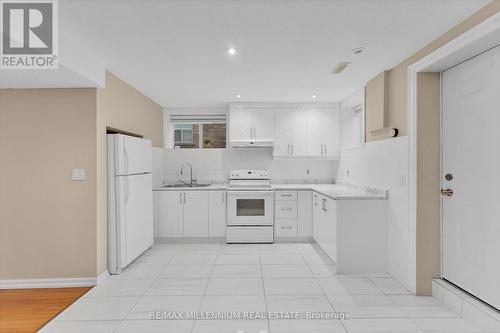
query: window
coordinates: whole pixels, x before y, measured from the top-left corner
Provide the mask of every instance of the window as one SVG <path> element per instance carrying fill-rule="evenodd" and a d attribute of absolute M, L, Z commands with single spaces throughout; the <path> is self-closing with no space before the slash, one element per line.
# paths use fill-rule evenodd
<path fill-rule="evenodd" d="M 196 116 L 172 115 L 171 117 L 173 137 L 173 149 L 179 149 L 194 148 L 201 149 L 226 148 L 226 115 Z"/>
<path fill-rule="evenodd" d="M 193 125 L 189 124 L 175 124 L 174 127 L 174 144 L 177 145 L 188 145 L 193 143 L 194 134 Z"/>

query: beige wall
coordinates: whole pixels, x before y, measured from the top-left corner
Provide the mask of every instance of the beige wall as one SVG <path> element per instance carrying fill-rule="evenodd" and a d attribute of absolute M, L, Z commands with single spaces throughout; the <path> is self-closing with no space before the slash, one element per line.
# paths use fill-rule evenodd
<path fill-rule="evenodd" d="M 112 74 L 107 71 L 105 88 L 97 90 L 97 168 L 97 274 L 104 272 L 107 267 L 107 189 L 106 176 L 107 172 L 106 155 L 106 127 L 111 127 L 117 129 L 142 135 L 145 139 L 150 139 L 154 147 L 163 147 L 163 112 L 160 106 Z"/>
<path fill-rule="evenodd" d="M 0 90 L 0 279 L 68 278 L 75 277 L 95 277 L 106 270 L 107 241 L 106 130 L 106 126 L 140 134 L 152 141 L 154 146 L 162 147 L 163 133 L 162 108 L 151 100 L 108 72 L 106 78 L 106 87 L 102 89 L 42 89 Z M 82 182 L 71 181 L 71 168 L 85 168 L 86 180 Z"/>
<path fill-rule="evenodd" d="M 389 73 L 388 71 L 384 71 L 368 82 L 366 86 L 365 102 L 366 118 L 365 116 L 366 141 L 372 141 L 373 135 L 371 131 L 381 129 L 385 126 L 385 122 L 388 117 L 388 105 Z"/>
<path fill-rule="evenodd" d="M 416 260 L 416 290 L 418 295 L 432 295 L 432 279 L 440 277 L 440 242 L 441 238 L 440 231 L 440 73 L 418 73 L 417 78 L 417 207 L 416 240 L 417 247 Z"/>
<path fill-rule="evenodd" d="M 72 277 L 94 277 L 96 272 L 96 231 L 95 227 L 96 205 L 96 89 L 26 89 L 22 90 L 0 90 L 0 279 L 18 279 Z M 85 168 L 87 180 L 76 182 L 71 180 L 71 168 Z"/>
<path fill-rule="evenodd" d="M 486 19 L 500 11 L 500 1 L 495 0 L 455 27 L 410 57 L 394 68 L 389 71 L 389 91 L 388 96 L 389 100 L 388 115 L 386 126 L 399 128 L 399 136 L 407 135 L 407 70 L 409 66 L 426 56 L 435 50 Z M 367 141 L 374 141 L 379 138 L 370 136 L 367 129 L 366 138 Z"/>

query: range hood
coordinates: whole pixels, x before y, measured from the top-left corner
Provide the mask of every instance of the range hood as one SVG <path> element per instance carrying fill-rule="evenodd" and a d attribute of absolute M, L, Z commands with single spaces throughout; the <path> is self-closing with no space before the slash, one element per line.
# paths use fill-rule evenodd
<path fill-rule="evenodd" d="M 233 148 L 272 148 L 274 144 L 274 140 L 231 140 L 229 145 Z"/>

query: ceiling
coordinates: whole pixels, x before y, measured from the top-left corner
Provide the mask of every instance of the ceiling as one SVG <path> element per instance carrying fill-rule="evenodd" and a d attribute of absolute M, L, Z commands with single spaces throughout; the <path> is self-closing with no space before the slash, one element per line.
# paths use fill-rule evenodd
<path fill-rule="evenodd" d="M 489 2 L 485 0 L 349 0 L 339 1 L 293 0 L 218 0 L 155 1 L 151 0 L 66 0 L 59 2 L 60 34 L 87 49 L 109 70 L 162 106 L 217 107 L 231 101 L 272 102 L 338 102 L 357 90 L 367 81 L 383 70 L 390 69 Z M 339 75 L 332 75 L 331 71 L 340 61 L 351 61 L 351 65 Z M 362 45 L 367 50 L 359 56 L 352 55 L 351 50 Z M 225 52 L 231 46 L 239 51 L 232 57 Z"/>

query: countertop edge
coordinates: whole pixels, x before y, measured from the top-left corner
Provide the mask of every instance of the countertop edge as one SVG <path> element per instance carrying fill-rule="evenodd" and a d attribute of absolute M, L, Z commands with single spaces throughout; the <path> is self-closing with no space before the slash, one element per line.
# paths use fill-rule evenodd
<path fill-rule="evenodd" d="M 333 200 L 387 200 L 388 198 L 387 191 L 380 191 L 380 193 L 373 193 L 367 192 L 366 194 L 346 195 L 341 194 L 335 195 L 317 187 L 323 186 L 336 185 L 334 184 L 318 184 L 312 183 L 310 184 L 272 184 L 271 186 L 273 190 L 282 191 L 312 191 L 325 196 Z M 225 185 L 214 184 L 206 187 L 171 187 L 167 188 L 157 187 L 153 188 L 153 191 L 223 191 L 229 188 Z"/>

